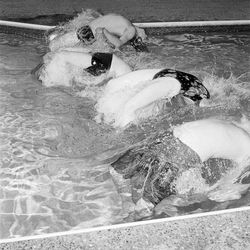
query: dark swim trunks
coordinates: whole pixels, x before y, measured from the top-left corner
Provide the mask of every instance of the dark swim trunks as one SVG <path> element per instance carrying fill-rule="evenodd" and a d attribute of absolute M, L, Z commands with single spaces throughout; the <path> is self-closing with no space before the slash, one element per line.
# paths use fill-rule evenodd
<path fill-rule="evenodd" d="M 89 43 L 93 42 L 93 41 L 95 38 L 93 33 L 91 29 L 88 25 L 82 27 L 77 30 L 77 38 L 84 43 Z"/>
<path fill-rule="evenodd" d="M 210 99 L 210 95 L 208 91 L 202 83 L 196 76 L 183 72 L 175 70 L 169 69 L 164 69 L 154 75 L 153 79 L 156 79 L 162 77 L 172 77 L 176 79 L 180 82 L 181 86 L 181 91 L 180 93 L 184 96 L 190 98 L 192 101 L 197 102 L 204 98 Z"/>

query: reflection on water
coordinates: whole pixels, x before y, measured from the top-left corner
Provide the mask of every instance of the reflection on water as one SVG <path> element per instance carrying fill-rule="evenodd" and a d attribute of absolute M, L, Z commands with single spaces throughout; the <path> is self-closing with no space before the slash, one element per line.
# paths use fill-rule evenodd
<path fill-rule="evenodd" d="M 0 184 L 1 238 L 38 234 L 144 219 L 146 215 L 142 213 L 134 215 L 133 204 L 126 183 L 120 184 L 118 178 L 111 177 L 109 164 L 100 164 L 105 157 L 112 157 L 118 149 L 124 149 L 132 143 L 144 138 L 151 127 L 129 128 L 123 133 L 113 131 L 109 126 L 100 126 L 91 119 L 95 116 L 94 104 L 91 99 L 80 97 L 72 88 L 60 87 L 45 88 L 30 75 L 30 70 L 39 63 L 41 55 L 45 53 L 47 47 L 39 41 L 0 34 L 0 140 L 1 154 Z M 165 118 L 172 125 L 187 120 L 197 119 L 213 115 L 222 117 L 233 116 L 237 119 L 243 114 L 250 118 L 249 71 L 249 58 L 250 40 L 248 34 L 238 34 L 229 35 L 207 34 L 194 35 L 188 34 L 149 38 L 150 54 L 134 54 L 128 46 L 120 56 L 136 69 L 155 67 L 169 67 L 196 74 L 205 82 L 211 92 L 212 98 L 201 111 L 186 108 L 167 114 Z M 190 172 L 188 176 L 183 176 L 179 183 L 188 183 L 196 179 L 196 187 L 200 189 L 200 193 L 188 196 L 170 197 L 158 205 L 155 213 L 146 219 L 161 217 L 163 212 L 168 216 L 222 209 L 238 206 L 249 205 L 250 193 L 241 183 L 231 187 L 232 172 L 227 173 L 223 162 L 209 164 L 215 168 L 203 172 L 211 183 L 207 183 L 194 172 Z M 220 198 L 221 202 L 215 202 L 210 193 L 210 200 L 205 191 L 210 184 L 215 183 L 219 178 L 223 183 L 213 195 Z M 155 127 L 162 128 L 166 125 L 157 120 Z M 184 192 L 187 186 L 179 184 L 179 189 Z M 226 186 L 227 180 L 231 180 L 230 185 Z M 247 174 L 243 177 L 247 180 Z"/>

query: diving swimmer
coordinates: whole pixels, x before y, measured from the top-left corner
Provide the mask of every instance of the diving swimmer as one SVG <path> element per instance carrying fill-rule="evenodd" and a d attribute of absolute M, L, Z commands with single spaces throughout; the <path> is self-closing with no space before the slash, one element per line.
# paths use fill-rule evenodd
<path fill-rule="evenodd" d="M 203 98 L 210 98 L 210 94 L 206 88 L 198 78 L 190 74 L 176 70 L 168 69 L 144 69 L 131 72 L 120 77 L 110 80 L 105 87 L 102 97 L 98 101 L 96 107 L 99 114 L 96 118 L 97 121 L 104 121 L 105 123 L 109 123 L 116 127 L 124 127 L 132 122 L 136 122 L 138 114 L 140 114 L 143 109 L 153 105 L 158 101 L 164 101 L 169 100 L 178 95 L 188 99 L 197 106 Z M 144 118 L 154 115 L 155 111 L 154 108 L 149 110 Z"/>
<path fill-rule="evenodd" d="M 56 44 L 65 43 L 69 42 L 72 46 L 80 42 L 86 45 L 92 44 L 97 38 L 97 33 L 102 32 L 108 41 L 117 49 L 118 49 L 123 45 L 127 43 L 134 47 L 136 51 L 148 51 L 147 47 L 143 41 L 146 37 L 145 32 L 141 29 L 133 25 L 129 20 L 122 16 L 117 14 L 108 14 L 99 17 L 92 21 L 87 25 L 82 26 L 75 31 L 68 32 L 62 35 L 55 36 L 51 35 L 50 49 L 55 50 L 57 46 Z"/>

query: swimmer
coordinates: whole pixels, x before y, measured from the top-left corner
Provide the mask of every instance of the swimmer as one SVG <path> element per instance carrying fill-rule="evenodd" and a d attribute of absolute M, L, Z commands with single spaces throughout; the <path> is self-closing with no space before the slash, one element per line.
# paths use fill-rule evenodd
<path fill-rule="evenodd" d="M 131 190 L 140 188 L 141 198 L 148 200 L 154 204 L 158 204 L 163 199 L 173 194 L 178 194 L 175 184 L 178 177 L 186 171 L 190 169 L 201 169 L 203 162 L 211 158 L 217 158 L 231 160 L 239 164 L 245 163 L 246 167 L 249 163 L 250 157 L 250 135 L 243 128 L 236 125 L 233 122 L 210 118 L 208 119 L 187 122 L 181 125 L 177 126 L 172 130 L 160 131 L 137 144 L 133 146 L 115 161 L 111 164 L 115 172 L 121 175 L 125 179 L 131 179 Z M 138 198 L 138 194 L 134 198 Z"/>
<path fill-rule="evenodd" d="M 106 123 L 110 123 L 116 127 L 124 127 L 130 123 L 136 121 L 138 112 L 144 108 L 154 104 L 158 101 L 162 101 L 171 100 L 173 97 L 180 96 L 197 105 L 198 105 L 203 98 L 210 98 L 209 92 L 198 78 L 190 74 L 175 70 L 169 69 L 145 69 L 131 72 L 118 78 L 113 79 L 108 82 L 102 96 L 98 101 L 96 107 L 99 114 L 96 118 L 96 122 L 102 120 Z M 144 118 L 153 115 L 155 112 L 154 108 L 149 111 Z"/>
<path fill-rule="evenodd" d="M 202 161 L 206 161 L 210 158 L 220 158 L 225 159 L 232 160 L 238 163 L 242 163 L 246 160 L 250 159 L 250 136 L 248 132 L 242 127 L 232 122 L 215 119 L 205 119 L 196 121 L 188 122 L 174 128 L 173 132 L 174 136 L 180 140 L 185 144 L 194 150 L 199 156 Z"/>
<path fill-rule="evenodd" d="M 88 53 L 80 51 L 80 52 L 68 49 L 64 50 L 61 50 L 57 52 L 51 52 L 47 54 L 44 58 L 44 62 L 36 67 L 32 72 L 35 76 L 45 84 L 45 86 L 52 86 L 59 85 L 70 86 L 71 82 L 71 77 L 75 77 L 75 74 L 72 75 L 72 69 L 80 69 L 81 76 L 83 71 L 84 71 L 94 76 L 99 76 L 104 75 L 106 79 L 120 76 L 127 73 L 131 72 L 130 66 L 114 54 L 110 53 Z M 98 85 L 98 82 L 94 83 Z"/>
<path fill-rule="evenodd" d="M 51 42 L 50 47 L 52 50 L 56 50 L 56 44 L 68 43 L 72 45 L 72 46 L 80 42 L 86 45 L 92 44 L 97 38 L 99 32 L 101 32 L 112 45 L 118 50 L 124 44 L 128 43 L 134 47 L 136 51 L 148 51 L 147 47 L 143 41 L 146 36 L 143 30 L 133 25 L 129 20 L 122 16 L 117 14 L 106 14 L 108 15 L 101 16 L 92 21 L 87 25 L 85 25 L 74 31 L 66 33 L 60 36 L 56 36 L 52 33 L 50 37 Z"/>

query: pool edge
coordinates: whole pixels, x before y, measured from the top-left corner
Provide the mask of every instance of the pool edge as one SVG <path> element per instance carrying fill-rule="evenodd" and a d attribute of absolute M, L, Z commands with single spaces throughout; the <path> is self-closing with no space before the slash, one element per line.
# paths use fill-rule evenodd
<path fill-rule="evenodd" d="M 1 250 L 14 249 L 23 249 L 24 244 L 27 247 L 32 246 L 32 249 L 63 249 L 58 247 L 64 245 L 64 249 L 172 249 L 171 246 L 175 249 L 180 249 L 181 245 L 185 249 L 190 246 L 188 249 L 204 249 L 205 246 L 215 246 L 219 249 L 225 249 L 225 244 L 227 247 L 230 241 L 232 246 L 236 244 L 241 244 L 242 248 L 236 248 L 232 247 L 231 249 L 248 249 L 243 246 L 250 246 L 250 229 L 249 225 L 250 217 L 250 207 L 242 207 L 244 208 L 224 210 L 202 214 L 195 214 L 172 220 L 164 219 L 160 220 L 156 223 L 152 222 L 136 223 L 132 226 L 125 225 L 121 226 L 112 226 L 101 229 L 97 228 L 93 230 L 84 230 L 76 232 L 72 231 L 68 232 L 46 235 L 35 236 L 27 238 L 8 240 L 8 242 L 0 242 Z M 46 248 L 41 248 L 42 245 Z"/>

